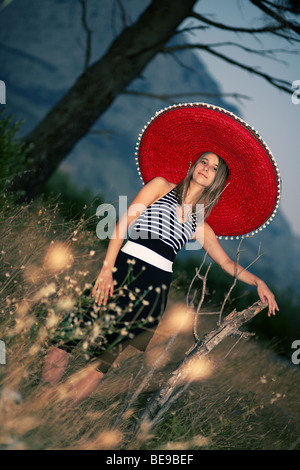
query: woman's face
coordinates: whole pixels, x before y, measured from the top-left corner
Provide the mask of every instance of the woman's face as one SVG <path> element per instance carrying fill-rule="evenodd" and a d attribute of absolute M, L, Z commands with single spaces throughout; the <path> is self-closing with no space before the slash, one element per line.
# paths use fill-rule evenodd
<path fill-rule="evenodd" d="M 214 180 L 217 170 L 219 162 L 219 157 L 213 153 L 209 153 L 204 156 L 201 159 L 196 165 L 195 169 L 193 173 L 193 180 L 200 185 L 206 187 L 210 186 Z"/>

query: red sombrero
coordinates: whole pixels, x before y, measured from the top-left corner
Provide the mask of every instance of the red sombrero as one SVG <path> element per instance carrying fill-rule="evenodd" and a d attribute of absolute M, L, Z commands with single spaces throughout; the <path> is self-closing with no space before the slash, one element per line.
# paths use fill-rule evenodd
<path fill-rule="evenodd" d="M 186 176 L 190 161 L 192 165 L 204 152 L 209 151 L 218 155 L 225 161 L 229 169 L 229 176 L 226 183 L 230 183 L 223 192 L 219 200 L 213 209 L 207 220 L 217 236 L 238 236 L 252 234 L 265 227 L 274 216 L 279 203 L 280 193 L 280 174 L 274 158 L 270 150 L 254 129 L 234 114 L 222 108 L 204 103 L 188 103 L 171 106 L 160 111 L 147 123 L 140 135 L 137 146 L 136 159 L 141 179 L 146 183 L 156 176 L 162 176 L 172 183 L 178 183 Z"/>

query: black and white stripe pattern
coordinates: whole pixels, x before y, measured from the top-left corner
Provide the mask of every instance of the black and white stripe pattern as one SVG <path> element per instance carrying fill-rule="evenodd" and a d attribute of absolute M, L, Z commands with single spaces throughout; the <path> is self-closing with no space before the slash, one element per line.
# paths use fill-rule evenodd
<path fill-rule="evenodd" d="M 197 215 L 193 213 L 190 219 L 183 223 L 179 222 L 176 215 L 177 201 L 173 189 L 160 199 L 146 208 L 136 220 L 130 233 L 130 239 L 134 241 L 149 247 L 154 247 L 154 251 L 159 251 L 159 254 L 169 259 L 175 257 L 178 252 L 192 237 L 197 225 Z M 149 243 L 149 241 L 159 240 L 163 242 L 158 248 L 158 243 Z M 172 250 L 170 254 L 170 247 Z"/>

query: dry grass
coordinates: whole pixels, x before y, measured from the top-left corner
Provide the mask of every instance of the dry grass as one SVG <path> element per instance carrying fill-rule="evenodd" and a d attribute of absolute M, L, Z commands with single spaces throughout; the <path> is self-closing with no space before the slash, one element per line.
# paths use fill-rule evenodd
<path fill-rule="evenodd" d="M 235 343 L 236 339 L 225 340 L 211 355 L 212 373 L 199 376 L 184 395 L 172 408 L 164 420 L 155 427 L 150 435 L 141 435 L 133 430 L 138 418 L 138 411 L 143 408 L 149 395 L 155 391 L 163 379 L 181 359 L 192 341 L 190 327 L 179 335 L 168 354 L 167 361 L 162 361 L 149 386 L 144 389 L 115 426 L 115 421 L 127 400 L 137 388 L 156 357 L 149 353 L 143 354 L 132 348 L 127 348 L 92 396 L 76 408 L 67 407 L 63 399 L 66 392 L 63 381 L 56 389 L 49 389 L 40 383 L 42 362 L 49 345 L 48 337 L 55 329 L 61 316 L 75 308 L 85 288 L 93 282 L 98 272 L 103 254 L 95 234 L 87 232 L 83 219 L 75 224 L 63 222 L 59 216 L 57 208 L 36 203 L 34 206 L 16 210 L 14 214 L 1 216 L 1 315 L 0 338 L 6 343 L 7 365 L 0 365 L 0 446 L 4 449 L 260 449 L 300 449 L 300 402 L 299 397 L 300 377 L 299 368 L 279 359 L 257 341 L 240 341 L 225 359 L 227 353 Z M 80 347 L 75 350 L 65 378 L 87 366 L 87 356 Z M 215 326 L 216 317 L 202 316 L 198 330 L 201 336 Z M 160 329 L 150 345 L 153 353 L 157 351 Z M 170 293 L 169 310 L 174 307 Z"/>

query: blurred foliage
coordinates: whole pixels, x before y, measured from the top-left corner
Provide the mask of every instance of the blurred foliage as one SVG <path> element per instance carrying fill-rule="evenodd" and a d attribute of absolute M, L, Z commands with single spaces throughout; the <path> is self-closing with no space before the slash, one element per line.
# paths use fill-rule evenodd
<path fill-rule="evenodd" d="M 83 217 L 86 223 L 85 227 L 89 230 L 95 231 L 96 223 L 96 210 L 99 204 L 103 203 L 103 197 L 99 195 L 93 196 L 89 189 L 81 189 L 72 182 L 70 175 L 57 169 L 47 181 L 40 197 L 45 203 L 53 203 L 55 200 L 59 206 L 59 210 L 62 217 L 67 220 L 79 221 Z M 7 116 L 4 107 L 0 112 L 0 190 L 4 197 L 1 198 L 0 209 L 5 210 L 6 214 L 12 209 L 13 211 L 18 194 L 9 192 L 8 185 L 11 179 L 22 171 L 29 171 L 27 168 L 30 162 L 26 157 L 33 145 L 27 146 L 22 139 L 18 136 L 18 132 L 24 122 L 20 121 L 14 121 L 13 115 Z"/>
<path fill-rule="evenodd" d="M 26 146 L 22 139 L 18 135 L 18 131 L 22 125 L 22 121 L 13 121 L 13 116 L 11 115 L 7 116 L 5 107 L 0 110 L 0 189 L 1 193 L 5 193 L 5 197 L 12 202 L 17 195 L 8 193 L 7 188 L 8 184 L 12 178 L 22 171 L 26 171 L 27 164 L 26 163 L 26 156 L 32 146 Z M 3 208 L 3 198 L 1 198 L 0 207 Z"/>
<path fill-rule="evenodd" d="M 41 196 L 45 203 L 55 200 L 58 202 L 61 215 L 67 220 L 79 221 L 83 216 L 85 221 L 85 226 L 87 230 L 95 231 L 96 226 L 98 219 L 96 221 L 96 210 L 98 206 L 103 203 L 103 197 L 99 195 L 93 196 L 89 188 L 83 189 L 78 188 L 71 180 L 71 176 L 67 173 L 60 170 L 56 170 L 47 181 L 45 185 Z"/>

